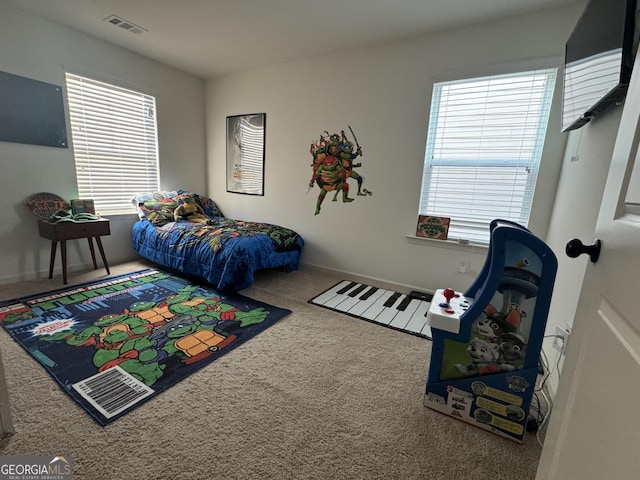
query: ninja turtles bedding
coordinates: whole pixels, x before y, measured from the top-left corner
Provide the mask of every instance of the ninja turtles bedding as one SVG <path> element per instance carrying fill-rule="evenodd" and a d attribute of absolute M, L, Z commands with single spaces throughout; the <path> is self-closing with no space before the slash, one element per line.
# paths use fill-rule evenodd
<path fill-rule="evenodd" d="M 212 199 L 182 190 L 167 192 L 146 193 L 138 195 L 131 201 L 141 219 L 134 224 L 132 234 L 134 250 L 140 255 L 157 264 L 188 274 L 203 278 L 220 290 L 240 290 L 248 287 L 254 282 L 254 272 L 263 269 L 278 268 L 288 272 L 297 269 L 304 244 L 302 237 L 292 230 L 272 224 L 234 220 L 224 216 Z"/>

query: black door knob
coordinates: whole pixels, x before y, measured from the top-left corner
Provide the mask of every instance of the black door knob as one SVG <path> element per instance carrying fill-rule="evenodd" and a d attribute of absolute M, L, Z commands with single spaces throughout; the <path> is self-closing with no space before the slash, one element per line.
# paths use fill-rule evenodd
<path fill-rule="evenodd" d="M 566 248 L 566 253 L 570 258 L 575 258 L 582 254 L 589 254 L 591 262 L 597 262 L 600 253 L 601 245 L 601 241 L 597 238 L 592 245 L 585 245 L 578 239 L 572 239 L 567 243 Z"/>

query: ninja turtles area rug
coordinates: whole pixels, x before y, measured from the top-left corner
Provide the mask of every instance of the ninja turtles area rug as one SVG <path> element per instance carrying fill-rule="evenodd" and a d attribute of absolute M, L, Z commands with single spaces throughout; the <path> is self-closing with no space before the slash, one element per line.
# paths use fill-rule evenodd
<path fill-rule="evenodd" d="M 149 269 L 100 281 L 15 300 L 0 302 L 0 321 L 7 332 L 48 371 L 66 392 L 70 395 L 100 424 L 104 426 L 263 331 L 291 312 L 253 300 L 238 294 L 224 295 L 213 289 L 165 272 Z"/>

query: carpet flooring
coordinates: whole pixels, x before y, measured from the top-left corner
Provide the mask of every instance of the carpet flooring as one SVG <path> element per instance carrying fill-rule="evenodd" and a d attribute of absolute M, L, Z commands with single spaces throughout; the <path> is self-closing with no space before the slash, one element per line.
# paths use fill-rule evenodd
<path fill-rule="evenodd" d="M 253 286 L 240 293 L 257 300 L 289 309 L 293 312 L 265 331 L 138 408 L 119 421 L 102 428 L 90 418 L 6 332 L 0 330 L 0 349 L 4 363 L 16 433 L 0 442 L 0 455 L 67 455 L 73 458 L 74 479 L 334 479 L 525 480 L 534 479 L 541 450 L 533 434 L 528 434 L 522 445 L 473 427 L 422 406 L 431 341 L 359 320 L 309 304 L 308 299 L 344 279 L 345 275 L 304 267 L 289 274 L 271 271 L 259 273 Z M 1 286 L 3 300 L 61 287 L 59 277 Z M 104 277 L 104 271 L 70 275 L 70 284 Z M 113 267 L 113 275 L 151 266 L 143 261 Z"/>

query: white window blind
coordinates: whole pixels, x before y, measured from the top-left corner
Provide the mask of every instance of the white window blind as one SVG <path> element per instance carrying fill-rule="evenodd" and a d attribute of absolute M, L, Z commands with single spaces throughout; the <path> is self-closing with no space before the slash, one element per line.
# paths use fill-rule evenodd
<path fill-rule="evenodd" d="M 131 209 L 131 200 L 136 193 L 159 191 L 157 134 L 155 97 L 76 75 L 67 73 L 66 78 L 67 93 L 79 196 L 95 200 L 96 211 L 103 212 Z"/>
<path fill-rule="evenodd" d="M 238 124 L 238 130 L 237 134 L 240 140 L 240 165 L 243 187 L 246 193 L 261 193 L 263 188 L 264 148 L 264 126 L 258 117 L 244 116 Z"/>
<path fill-rule="evenodd" d="M 556 68 L 518 73 L 444 82 L 434 84 L 429 127 L 426 145 L 422 187 L 419 209 L 419 214 L 451 217 L 449 238 L 460 238 L 482 243 L 489 243 L 489 223 L 496 218 L 511 220 L 527 227 L 548 120 L 556 74 Z"/>
<path fill-rule="evenodd" d="M 227 168 L 232 168 L 234 174 L 227 181 L 227 188 L 236 193 L 243 193 L 255 195 L 264 195 L 264 163 L 265 157 L 264 146 L 266 114 L 248 114 L 227 117 L 227 133 L 229 137 L 227 152 L 229 164 Z"/>

